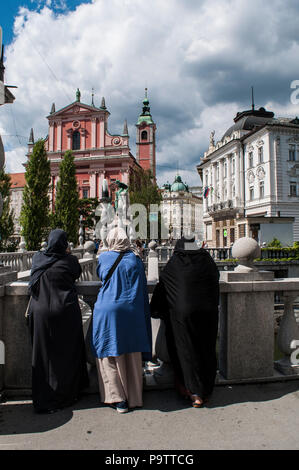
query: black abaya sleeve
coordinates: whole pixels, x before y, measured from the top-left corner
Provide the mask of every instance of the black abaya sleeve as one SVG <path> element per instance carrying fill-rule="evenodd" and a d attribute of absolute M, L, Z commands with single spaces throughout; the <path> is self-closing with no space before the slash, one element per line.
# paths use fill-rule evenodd
<path fill-rule="evenodd" d="M 151 317 L 153 318 L 157 318 L 164 319 L 168 317 L 168 306 L 166 297 L 166 293 L 164 285 L 162 281 L 159 281 L 154 290 L 150 304 L 151 313 Z"/>
<path fill-rule="evenodd" d="M 68 258 L 70 262 L 70 267 L 75 280 L 79 278 L 82 272 L 82 269 L 80 264 L 76 256 L 70 254 Z"/>

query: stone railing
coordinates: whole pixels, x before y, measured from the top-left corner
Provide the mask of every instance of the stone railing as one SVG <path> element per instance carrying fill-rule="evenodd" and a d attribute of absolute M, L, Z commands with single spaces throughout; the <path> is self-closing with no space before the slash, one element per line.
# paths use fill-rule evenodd
<path fill-rule="evenodd" d="M 33 255 L 36 253 L 33 251 L 24 251 L 20 252 L 16 252 L 0 253 L 0 264 L 3 264 L 5 266 L 9 266 L 15 271 L 19 272 L 26 271 L 30 269 L 32 265 L 32 261 Z"/>
<path fill-rule="evenodd" d="M 299 366 L 293 364 L 290 358 L 297 340 L 299 348 L 299 331 L 294 315 L 292 303 L 299 293 L 299 278 L 290 280 L 233 280 L 220 281 L 221 300 L 220 307 L 219 352 L 219 370 L 218 381 L 223 383 L 251 381 L 274 380 L 297 377 Z M 20 395 L 31 388 L 31 346 L 28 328 L 25 323 L 24 314 L 29 299 L 27 282 L 15 281 L 0 287 L 0 343 L 5 346 L 5 364 L 0 366 L 0 388 L 10 395 Z M 155 369 L 153 374 L 147 376 L 149 388 L 171 386 L 171 369 L 164 336 L 164 324 L 159 320 L 152 320 L 153 332 L 153 354 L 162 362 L 162 366 Z M 83 326 L 86 338 L 86 350 L 90 372 L 95 377 L 95 364 L 90 350 L 88 330 L 91 314 L 100 286 L 100 282 L 90 281 L 77 282 L 77 291 L 80 299 L 90 307 L 83 317 Z M 284 304 L 285 308 L 278 335 L 278 346 L 285 356 L 281 361 L 274 362 L 274 347 L 273 294 L 277 290 L 283 292 Z M 153 291 L 155 281 L 148 283 L 149 296 Z"/>
<path fill-rule="evenodd" d="M 33 256 L 37 252 L 33 251 L 25 251 L 25 242 L 21 242 L 19 251 L 17 252 L 0 253 L 0 265 L 2 265 L 10 268 L 18 273 L 18 279 L 24 281 L 29 279 Z M 95 247 L 94 242 L 90 241 L 85 243 L 84 247 L 73 248 L 70 243 L 71 253 L 77 257 L 82 268 L 82 273 L 80 277 L 80 281 L 97 280 L 96 271 L 97 257 L 94 251 Z M 45 241 L 42 245 L 42 249 L 46 249 L 46 244 Z"/>
<path fill-rule="evenodd" d="M 222 272 L 220 282 L 219 348 L 218 355 L 219 372 L 217 378 L 218 383 L 239 383 L 251 381 L 266 381 L 299 378 L 299 330 L 294 311 L 294 302 L 299 294 L 299 278 L 283 279 L 274 279 L 273 273 L 266 271 L 257 271 L 252 265 L 252 261 L 256 255 L 255 247 L 244 254 L 244 249 L 239 251 L 237 242 L 233 248 L 233 255 L 241 261 L 234 272 Z M 16 281 L 17 274 L 9 271 L 9 267 L 2 267 L 0 271 L 0 344 L 5 354 L 0 361 L 0 389 L 11 395 L 19 395 L 26 391 L 30 394 L 31 380 L 31 347 L 29 333 L 25 323 L 24 315 L 28 302 L 28 282 Z M 163 321 L 152 319 L 154 357 L 160 366 L 146 371 L 146 387 L 151 388 L 161 388 L 170 387 L 173 382 L 172 371 L 166 345 Z M 97 281 L 79 281 L 76 285 L 82 307 L 82 318 L 86 341 L 87 358 L 93 385 L 90 391 L 97 391 L 95 364 L 90 350 L 89 329 L 91 314 L 101 284 Z M 150 296 L 158 279 L 158 255 L 155 249 L 155 243 L 149 243 L 148 265 L 148 292 Z M 274 360 L 275 333 L 274 328 L 274 292 L 280 292 L 284 308 L 277 336 L 277 345 L 283 357 L 278 360 Z M 80 261 L 87 266 L 95 265 L 95 257 L 89 245 L 89 253 Z M 251 239 L 249 245 L 255 242 Z"/>
<path fill-rule="evenodd" d="M 232 258 L 231 247 L 229 248 L 206 248 L 206 249 L 216 262 L 218 261 Z M 170 259 L 172 255 L 174 250 L 174 246 L 170 246 L 166 245 L 158 246 L 158 244 L 155 249 L 158 256 L 158 261 L 161 263 L 166 263 Z M 146 247 L 143 254 L 143 260 L 147 263 L 148 256 L 150 249 Z"/>
<path fill-rule="evenodd" d="M 16 252 L 10 252 L 0 253 L 0 265 L 9 266 L 15 271 L 20 272 L 30 270 L 32 265 L 32 259 L 36 251 L 26 251 L 24 242 L 19 243 L 19 250 Z M 70 246 L 72 254 L 76 256 L 78 259 L 82 259 L 86 253 L 90 253 L 92 244 L 94 250 L 95 246 L 93 242 L 86 242 L 84 247 L 73 248 L 73 244 L 71 242 Z M 47 244 L 44 241 L 42 244 L 42 250 L 46 248 Z"/>

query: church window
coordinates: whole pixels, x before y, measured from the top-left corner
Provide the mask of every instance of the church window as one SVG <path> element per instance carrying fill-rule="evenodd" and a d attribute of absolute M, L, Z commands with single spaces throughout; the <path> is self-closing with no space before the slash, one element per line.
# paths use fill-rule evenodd
<path fill-rule="evenodd" d="M 75 150 L 79 150 L 80 148 L 80 135 L 79 131 L 74 131 L 72 137 L 72 149 Z"/>
<path fill-rule="evenodd" d="M 249 152 L 248 157 L 248 164 L 249 168 L 252 168 L 253 166 L 253 152 Z"/>
<path fill-rule="evenodd" d="M 290 182 L 290 196 L 297 196 L 297 186 L 296 182 Z"/>
<path fill-rule="evenodd" d="M 289 159 L 290 161 L 294 161 L 296 160 L 295 153 L 295 145 L 290 145 L 289 150 Z"/>
<path fill-rule="evenodd" d="M 259 163 L 263 163 L 263 146 L 262 146 L 258 148 L 258 157 Z"/>
<path fill-rule="evenodd" d="M 235 158 L 232 159 L 231 173 L 234 174 L 235 174 Z"/>
<path fill-rule="evenodd" d="M 89 196 L 89 190 L 88 188 L 84 188 L 82 193 L 83 197 L 84 198 L 88 198 Z"/>
<path fill-rule="evenodd" d="M 141 140 L 147 140 L 147 131 L 145 130 L 144 129 L 141 133 Z"/>

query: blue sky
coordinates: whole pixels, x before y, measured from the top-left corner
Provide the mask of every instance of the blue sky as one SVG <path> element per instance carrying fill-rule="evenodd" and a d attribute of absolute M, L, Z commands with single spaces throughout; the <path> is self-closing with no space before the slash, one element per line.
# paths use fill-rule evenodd
<path fill-rule="evenodd" d="M 103 95 L 110 114 L 107 128 L 111 134 L 122 133 L 124 119 L 128 121 L 131 152 L 136 155 L 136 123 L 141 110 L 145 87 L 147 87 L 152 116 L 157 126 L 157 183 L 172 182 L 178 170 L 182 177 L 190 186 L 201 183 L 195 168 L 209 145 L 209 134 L 215 129 L 215 140 L 220 140 L 225 131 L 230 127 L 237 112 L 251 107 L 251 86 L 254 86 L 256 108 L 264 106 L 279 116 L 294 117 L 299 114 L 299 106 L 291 103 L 291 81 L 299 79 L 299 2 L 291 0 L 170 0 L 38 0 L 32 1 L 10 0 L 0 4 L 0 24 L 4 31 L 6 83 L 19 86 L 14 92 L 16 99 L 14 104 L 0 107 L 0 130 L 6 151 L 6 168 L 12 172 L 23 171 L 28 137 L 32 126 L 36 138 L 45 137 L 48 131 L 46 118 L 54 101 L 57 109 L 64 107 L 74 100 L 76 89 L 80 88 L 82 102 L 91 103 L 92 87 L 95 91 L 95 105 L 100 104 Z"/>
<path fill-rule="evenodd" d="M 1 2 L 0 13 L 0 23 L 2 27 L 5 41 L 5 44 L 9 44 L 13 39 L 13 28 L 14 20 L 17 14 L 20 7 L 26 7 L 31 10 L 39 10 L 48 2 L 39 0 L 7 0 Z M 74 10 L 77 6 L 83 3 L 90 3 L 89 0 L 84 1 L 80 0 L 57 0 L 52 2 L 51 3 L 52 9 L 57 13 Z"/>

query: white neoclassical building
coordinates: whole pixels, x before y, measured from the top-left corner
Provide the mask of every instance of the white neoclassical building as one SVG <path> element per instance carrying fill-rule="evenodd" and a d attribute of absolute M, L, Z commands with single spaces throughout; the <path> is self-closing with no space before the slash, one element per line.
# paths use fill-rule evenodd
<path fill-rule="evenodd" d="M 211 133 L 209 149 L 205 152 L 197 168 L 203 184 L 203 207 L 204 237 L 210 247 L 229 247 L 237 239 L 243 236 L 251 236 L 260 243 L 272 241 L 275 236 L 286 246 L 299 239 L 299 118 L 275 118 L 273 113 L 262 108 L 255 110 L 253 105 L 251 110 L 238 113 L 234 119 L 234 125 L 229 128 L 218 142 L 214 143 L 214 132 Z"/>
<path fill-rule="evenodd" d="M 191 188 L 185 183 L 184 184 L 179 174 L 171 185 L 168 183 L 164 185 L 164 189 L 162 191 L 162 198 L 161 207 L 162 219 L 167 227 L 169 227 L 169 238 L 179 239 L 183 234 L 188 235 L 194 235 L 196 240 L 203 241 L 203 235 L 202 202 L 201 187 L 195 187 L 193 193 Z"/>

